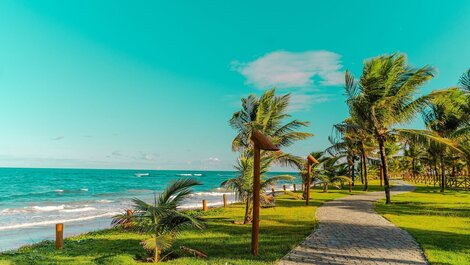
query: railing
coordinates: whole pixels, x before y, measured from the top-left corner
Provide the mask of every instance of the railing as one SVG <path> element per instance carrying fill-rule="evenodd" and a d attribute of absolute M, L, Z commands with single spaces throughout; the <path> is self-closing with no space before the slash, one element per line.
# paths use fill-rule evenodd
<path fill-rule="evenodd" d="M 470 177 L 468 176 L 445 176 L 445 186 L 446 188 L 457 189 L 470 190 Z M 441 176 L 425 175 L 418 175 L 414 176 L 414 177 L 409 174 L 403 175 L 403 179 L 409 182 L 416 183 L 423 183 L 427 185 L 430 185 L 439 186 L 441 181 Z"/>

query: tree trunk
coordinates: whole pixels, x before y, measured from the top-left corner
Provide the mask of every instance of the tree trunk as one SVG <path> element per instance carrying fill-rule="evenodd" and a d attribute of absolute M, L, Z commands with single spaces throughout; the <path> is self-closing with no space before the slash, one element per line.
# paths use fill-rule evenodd
<path fill-rule="evenodd" d="M 414 180 L 416 176 L 415 175 L 415 158 L 412 158 L 412 177 Z"/>
<path fill-rule="evenodd" d="M 384 186 L 386 198 L 386 204 L 388 204 L 391 202 L 390 193 L 390 189 L 388 175 L 388 166 L 387 164 L 385 151 L 384 144 L 384 140 L 383 136 L 379 136 L 378 138 L 380 155 L 381 160 L 382 164 L 383 175 L 384 181 Z"/>
<path fill-rule="evenodd" d="M 247 224 L 251 223 L 252 220 L 251 215 L 251 200 L 249 196 L 248 196 L 246 200 L 245 213 L 244 220 L 243 224 Z"/>
<path fill-rule="evenodd" d="M 157 246 L 154 251 L 154 263 L 158 263 L 160 259 L 160 252 Z M 155 240 L 157 240 L 156 237 Z"/>
<path fill-rule="evenodd" d="M 363 157 L 361 152 L 360 163 L 360 170 L 361 184 L 364 184 L 363 169 Z"/>
<path fill-rule="evenodd" d="M 368 191 L 368 181 L 367 158 L 364 148 L 363 144 L 362 143 L 361 150 L 363 165 L 363 169 L 364 187 L 363 191 Z"/>
<path fill-rule="evenodd" d="M 444 159 L 444 155 L 442 151 L 440 156 L 441 170 L 441 183 L 440 192 L 444 192 L 445 190 L 445 170 Z"/>
<path fill-rule="evenodd" d="M 352 177 L 351 181 L 352 181 L 351 185 L 354 186 L 355 178 L 355 161 L 353 158 L 352 171 Z"/>

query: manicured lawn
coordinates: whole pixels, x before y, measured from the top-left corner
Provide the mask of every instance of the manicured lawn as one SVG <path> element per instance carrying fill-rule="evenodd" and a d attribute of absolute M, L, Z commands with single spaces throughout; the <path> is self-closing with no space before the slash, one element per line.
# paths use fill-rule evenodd
<path fill-rule="evenodd" d="M 389 220 L 398 226 L 408 231 L 417 241 L 421 246 L 431 264 L 449 265 L 466 264 L 470 264 L 470 191 L 447 191 L 442 195 L 437 188 L 418 185 L 415 192 L 392 196 L 392 205 L 385 205 L 383 201 L 376 203 L 376 210 Z"/>
<path fill-rule="evenodd" d="M 243 204 L 232 205 L 226 209 L 211 209 L 206 215 L 208 229 L 201 231 L 188 231 L 181 233 L 173 248 L 176 251 L 172 254 L 178 258 L 170 260 L 164 264 L 271 264 L 280 259 L 305 238 L 310 234 L 315 225 L 314 215 L 316 208 L 326 201 L 345 196 L 349 194 L 346 187 L 342 190 L 331 188 L 329 193 L 323 193 L 316 189 L 312 194 L 313 202 L 309 207 L 305 207 L 305 202 L 286 195 L 278 196 L 276 200 L 276 207 L 261 209 L 260 240 L 259 257 L 253 258 L 250 254 L 251 226 L 235 224 L 232 222 L 242 220 L 244 209 Z M 146 237 L 142 235 L 116 230 L 105 230 L 65 239 L 65 249 L 61 251 L 54 251 L 54 242 L 45 242 L 29 247 L 24 247 L 16 251 L 0 254 L 0 264 L 139 264 L 136 260 L 143 260 L 147 255 L 140 245 L 140 241 Z M 179 250 L 180 246 L 198 249 L 208 254 L 210 260 L 198 260 Z M 362 186 L 358 183 L 354 188 L 353 193 L 360 193 Z M 381 189 L 377 185 L 378 181 L 373 181 L 370 190 Z"/>

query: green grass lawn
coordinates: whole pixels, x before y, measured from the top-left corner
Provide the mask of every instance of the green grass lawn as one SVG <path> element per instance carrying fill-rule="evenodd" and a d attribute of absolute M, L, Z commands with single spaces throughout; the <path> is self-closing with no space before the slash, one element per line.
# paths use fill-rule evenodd
<path fill-rule="evenodd" d="M 225 209 L 221 208 L 213 209 L 206 213 L 207 229 L 200 231 L 193 230 L 184 232 L 179 236 L 173 248 L 176 251 L 172 254 L 178 258 L 170 260 L 164 264 L 271 264 L 281 258 L 311 233 L 315 225 L 314 215 L 316 208 L 326 201 L 345 196 L 349 194 L 346 187 L 342 190 L 331 188 L 329 193 L 323 193 L 318 190 L 312 192 L 313 203 L 307 207 L 304 201 L 295 199 L 287 195 L 277 196 L 276 201 L 276 207 L 261 210 L 259 257 L 253 258 L 250 254 L 251 226 L 234 224 L 233 222 L 242 220 L 244 209 L 243 205 L 237 204 Z M 53 242 L 43 242 L 36 245 L 24 247 L 16 251 L 0 254 L 0 264 L 137 264 L 148 255 L 142 248 L 139 243 L 145 236 L 133 233 L 110 229 L 65 239 L 65 250 L 55 251 Z M 179 251 L 180 245 L 200 250 L 208 254 L 210 260 L 199 260 Z M 378 182 L 373 180 L 369 190 L 379 190 Z M 363 185 L 357 184 L 354 188 L 353 193 L 360 193 Z"/>
<path fill-rule="evenodd" d="M 470 264 L 470 191 L 447 191 L 443 194 L 439 193 L 438 188 L 416 184 L 417 188 L 415 192 L 392 196 L 392 205 L 385 205 L 383 200 L 376 204 L 376 210 L 389 220 L 398 226 L 408 231 L 417 241 L 421 246 L 431 264 L 447 265 Z"/>

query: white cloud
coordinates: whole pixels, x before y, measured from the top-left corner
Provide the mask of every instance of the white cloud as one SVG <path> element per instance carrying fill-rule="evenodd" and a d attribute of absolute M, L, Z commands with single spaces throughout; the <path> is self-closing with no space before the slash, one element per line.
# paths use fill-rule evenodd
<path fill-rule="evenodd" d="M 209 161 L 214 162 L 221 162 L 221 160 L 219 158 L 215 157 L 209 157 Z"/>
<path fill-rule="evenodd" d="M 246 83 L 261 89 L 273 87 L 284 88 L 310 88 L 314 86 L 315 79 L 318 78 L 321 85 L 331 86 L 336 85 L 340 85 L 344 83 L 344 73 L 341 71 L 342 65 L 340 60 L 341 56 L 333 52 L 322 50 L 318 51 L 293 52 L 285 51 L 275 51 L 267 54 L 253 61 L 247 63 L 243 63 L 236 61 L 232 62 L 233 69 L 242 74 L 246 79 Z"/>
<path fill-rule="evenodd" d="M 61 140 L 65 138 L 64 136 L 57 136 L 59 137 L 55 137 L 50 140 L 56 141 Z"/>
<path fill-rule="evenodd" d="M 292 112 L 300 111 L 309 110 L 311 105 L 314 104 L 324 102 L 331 100 L 331 96 L 326 94 L 292 94 L 288 110 Z"/>

